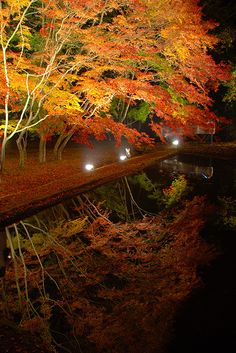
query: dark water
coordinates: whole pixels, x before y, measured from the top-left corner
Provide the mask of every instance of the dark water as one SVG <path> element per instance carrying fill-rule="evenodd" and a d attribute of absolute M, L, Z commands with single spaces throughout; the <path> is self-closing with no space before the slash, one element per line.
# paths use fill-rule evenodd
<path fill-rule="evenodd" d="M 236 295 L 236 288 L 235 273 L 236 269 L 235 250 L 236 241 L 231 239 L 228 245 L 232 247 L 226 250 L 223 255 L 212 264 L 211 268 L 205 271 L 203 278 L 204 280 L 204 287 L 196 292 L 192 296 L 183 306 L 176 317 L 175 330 L 175 336 L 169 347 L 169 353 L 188 352 L 195 353 L 232 352 L 236 352 L 236 325 L 235 321 L 236 311 L 236 305 L 235 301 Z"/>
<path fill-rule="evenodd" d="M 158 173 L 166 176 L 164 177 L 172 179 L 180 174 L 184 174 L 189 181 L 194 187 L 194 194 L 207 194 L 209 198 L 215 199 L 219 196 L 229 196 L 236 197 L 236 166 L 229 161 L 217 161 L 212 159 L 196 157 L 185 155 L 182 156 L 177 156 L 161 162 L 158 168 Z M 153 173 L 153 168 L 150 168 L 149 172 Z"/>
<path fill-rule="evenodd" d="M 169 353 L 191 353 L 236 352 L 236 252 L 236 235 L 234 231 L 221 226 L 220 224 L 212 224 L 210 221 L 203 231 L 203 236 L 210 239 L 218 248 L 221 254 L 211 265 L 209 268 L 203 271 L 202 276 L 204 285 L 201 289 L 197 290 L 181 308 L 176 318 L 175 329 L 175 336 L 169 348 Z M 198 160 L 194 164 L 202 167 L 197 170 L 203 169 L 198 173 L 188 173 L 189 176 L 194 179 L 194 192 L 197 193 L 207 194 L 209 199 L 216 204 L 219 197 L 229 197 L 235 201 L 236 191 L 236 178 L 235 167 L 232 163 L 211 161 L 208 160 L 208 167 L 211 165 L 213 174 L 209 179 L 205 175 L 204 166 L 207 166 L 207 160 Z M 190 163 L 195 162 L 191 158 L 184 156 L 179 158 L 179 161 Z M 233 214 L 236 215 L 236 210 L 234 206 Z"/>
<path fill-rule="evenodd" d="M 109 217 L 114 221 L 131 221 L 146 214 L 156 213 L 164 207 L 162 190 L 169 187 L 174 180 L 180 175 L 185 175 L 189 188 L 187 197 L 191 198 L 195 195 L 206 195 L 211 202 L 218 205 L 222 197 L 235 202 L 236 190 L 236 168 L 233 163 L 206 159 L 194 158 L 187 156 L 177 156 L 150 167 L 136 175 L 130 176 L 101 187 L 85 195 L 80 195 L 74 199 L 52 208 L 43 213 L 43 221 L 46 225 L 53 219 L 63 218 L 68 219 L 75 217 L 74 208 L 79 206 L 81 199 L 103 202 L 110 211 Z M 211 353 L 215 352 L 230 353 L 236 352 L 236 239 L 236 235 L 232 228 L 224 226 L 215 219 L 209 220 L 201 235 L 219 249 L 220 254 L 214 262 L 207 268 L 201 269 L 201 275 L 204 285 L 193 293 L 189 299 L 182 305 L 176 317 L 173 334 L 173 338 L 169 345 L 167 353 Z M 236 210 L 231 210 L 231 215 L 236 216 Z"/>
<path fill-rule="evenodd" d="M 168 348 L 168 353 L 211 353 L 215 352 L 230 353 L 236 352 L 236 235 L 233 229 L 221 226 L 215 219 L 213 224 L 210 220 L 203 230 L 202 236 L 211 241 L 221 253 L 213 263 L 209 267 L 202 270 L 201 276 L 203 280 L 203 286 L 194 292 L 192 296 L 183 304 L 178 313 L 176 318 L 173 335 L 173 339 Z M 229 198 L 235 202 L 236 190 L 236 169 L 233 163 L 204 159 L 195 158 L 187 156 L 178 156 L 162 162 L 159 166 L 153 166 L 146 170 L 146 174 L 150 179 L 162 181 L 162 185 L 168 185 L 172 179 L 176 178 L 180 174 L 184 174 L 192 187 L 191 196 L 198 194 L 206 195 L 211 202 L 218 204 L 220 198 Z M 235 217 L 236 215 L 235 206 L 232 212 Z M 153 207 L 148 201 L 145 206 Z"/>
<path fill-rule="evenodd" d="M 232 228 L 223 227 L 215 218 L 213 223 L 210 219 L 202 232 L 202 236 L 216 246 L 220 254 L 210 266 L 201 270 L 203 285 L 200 289 L 196 290 L 192 295 L 180 308 L 176 318 L 173 335 L 173 339 L 168 348 L 168 353 L 212 353 L 220 352 L 225 353 L 236 352 L 236 234 Z M 201 195 L 207 195 L 207 199 L 218 206 L 220 198 L 227 198 L 235 202 L 236 190 L 236 169 L 233 163 L 183 156 L 178 156 L 164 161 L 143 171 L 145 177 L 161 189 L 169 186 L 172 181 L 181 174 L 185 175 L 191 188 L 188 196 Z M 133 178 L 127 178 L 133 194 L 138 205 L 148 212 L 157 212 L 159 204 L 156 199 L 150 199 L 150 189 L 148 193 L 144 187 L 140 187 L 140 183 L 135 183 Z M 236 209 L 234 208 L 231 213 L 236 217 Z"/>
<path fill-rule="evenodd" d="M 164 188 L 170 186 L 171 182 L 176 179 L 180 175 L 184 175 L 191 190 L 188 194 L 189 199 L 195 195 L 206 195 L 209 200 L 216 203 L 220 197 L 232 198 L 234 201 L 236 197 L 236 167 L 233 162 L 227 161 L 219 161 L 207 158 L 199 158 L 186 155 L 176 156 L 159 163 L 158 165 L 154 165 L 144 170 L 145 175 L 162 190 Z M 145 209 L 148 211 L 158 211 L 158 202 L 150 200 L 150 192 L 145 191 L 140 185 L 133 189 L 137 202 Z"/>

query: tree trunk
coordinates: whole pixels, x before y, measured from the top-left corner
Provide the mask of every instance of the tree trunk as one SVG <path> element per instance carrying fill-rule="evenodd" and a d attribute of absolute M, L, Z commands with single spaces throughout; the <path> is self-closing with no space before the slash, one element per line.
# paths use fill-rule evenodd
<path fill-rule="evenodd" d="M 122 114 L 120 118 L 120 121 L 123 122 L 124 122 L 125 118 L 126 119 L 129 109 L 131 101 L 131 97 L 130 96 L 128 103 L 126 104 L 126 108 L 124 103 L 124 108 L 126 109 L 123 109 Z"/>
<path fill-rule="evenodd" d="M 58 138 L 55 144 L 53 151 L 53 155 L 54 155 L 57 160 L 58 158 L 58 150 L 61 144 L 67 135 L 63 133 L 58 137 Z"/>
<path fill-rule="evenodd" d="M 6 156 L 6 150 L 7 140 L 5 139 L 2 140 L 1 149 L 1 154 L 0 167 L 0 171 L 3 172 L 5 166 Z"/>
<path fill-rule="evenodd" d="M 46 140 L 45 140 L 41 137 L 40 136 L 39 152 L 39 162 L 42 163 L 46 162 Z"/>
<path fill-rule="evenodd" d="M 19 165 L 20 167 L 24 167 L 25 161 L 27 157 L 27 151 L 26 153 L 27 143 L 27 133 L 26 131 L 22 131 L 19 136 L 17 140 L 17 146 L 19 153 Z"/>
<path fill-rule="evenodd" d="M 56 142 L 55 147 L 54 145 L 54 150 L 53 152 L 55 156 L 58 160 L 61 160 L 62 158 L 62 153 L 64 150 L 66 146 L 66 145 L 69 141 L 73 135 L 75 130 L 75 127 L 72 127 L 68 133 L 60 135 Z"/>
<path fill-rule="evenodd" d="M 69 133 L 71 134 L 67 134 L 66 138 L 64 140 L 61 144 L 59 148 L 58 147 L 58 152 L 57 156 L 58 160 L 61 160 L 62 158 L 62 153 L 64 150 L 67 144 L 73 135 L 73 133 Z"/>

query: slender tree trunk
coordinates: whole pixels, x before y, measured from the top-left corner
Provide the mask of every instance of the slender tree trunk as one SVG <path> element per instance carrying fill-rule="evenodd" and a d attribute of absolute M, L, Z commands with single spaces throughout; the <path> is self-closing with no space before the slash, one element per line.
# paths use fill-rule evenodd
<path fill-rule="evenodd" d="M 19 154 L 19 165 L 22 169 L 24 166 L 25 160 L 24 149 L 23 145 L 22 140 L 17 140 L 17 146 Z"/>
<path fill-rule="evenodd" d="M 17 146 L 19 153 L 19 163 L 20 167 L 24 167 L 25 161 L 27 157 L 27 131 L 25 130 L 21 132 L 17 140 Z"/>
<path fill-rule="evenodd" d="M 3 138 L 1 145 L 1 152 L 0 167 L 0 171 L 3 172 L 5 166 L 6 156 L 6 150 L 7 140 Z"/>
<path fill-rule="evenodd" d="M 73 135 L 73 133 L 70 133 L 69 135 L 68 133 L 66 137 L 60 146 L 58 150 L 58 152 L 57 156 L 58 160 L 61 160 L 62 158 L 62 153 L 64 150 L 67 144 Z"/>
<path fill-rule="evenodd" d="M 62 133 L 58 138 L 54 146 L 53 153 L 53 155 L 56 157 L 54 158 L 58 158 L 58 150 L 61 144 L 66 136 L 66 134 Z"/>
<path fill-rule="evenodd" d="M 119 120 L 120 122 L 123 118 L 125 107 L 125 103 L 122 99 L 120 109 Z"/>
<path fill-rule="evenodd" d="M 60 135 L 56 142 L 55 147 L 54 145 L 54 150 L 53 152 L 55 157 L 59 160 L 63 159 L 62 158 L 62 153 L 64 150 L 67 144 L 73 135 L 75 130 L 75 127 L 72 127 L 68 133 Z"/>
<path fill-rule="evenodd" d="M 40 136 L 39 151 L 39 162 L 42 163 L 46 162 L 46 140 L 45 140 L 41 137 Z"/>
<path fill-rule="evenodd" d="M 122 114 L 120 118 L 120 121 L 123 122 L 124 122 L 125 118 L 126 119 L 129 109 L 131 101 L 131 97 L 130 96 L 128 103 L 126 105 L 125 109 L 123 109 Z"/>

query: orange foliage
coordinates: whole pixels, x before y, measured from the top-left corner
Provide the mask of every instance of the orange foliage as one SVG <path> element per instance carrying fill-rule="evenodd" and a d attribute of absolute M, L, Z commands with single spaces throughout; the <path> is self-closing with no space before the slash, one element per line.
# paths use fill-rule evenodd
<path fill-rule="evenodd" d="M 6 1 L 6 6 L 0 10 L 2 25 L 1 37 L 3 45 L 0 60 L 5 65 L 0 72 L 1 105 L 7 96 L 7 103 L 11 111 L 20 111 L 25 108 L 19 128 L 27 128 L 39 120 L 37 107 L 44 116 L 64 116 L 69 128 L 73 117 L 73 124 L 81 128 L 81 112 L 84 119 L 100 116 L 100 112 L 107 114 L 113 98 L 117 97 L 131 105 L 141 101 L 148 102 L 154 116 L 158 116 L 164 125 L 190 135 L 192 126 L 197 125 L 204 126 L 205 122 L 219 120 L 210 110 L 212 103 L 210 92 L 218 89 L 220 83 L 229 79 L 228 69 L 226 65 L 215 63 L 213 59 L 207 52 L 208 48 L 213 48 L 216 43 L 216 38 L 208 32 L 217 24 L 202 19 L 201 8 L 195 0 L 150 1 L 116 0 L 101 1 L 87 0 L 80 1 L 64 0 L 43 1 L 39 6 L 33 1 L 22 0 L 13 6 L 13 1 Z M 41 46 L 32 47 L 35 31 L 30 15 L 31 5 L 37 14 L 38 36 L 41 40 Z M 18 12 L 16 31 L 17 44 L 13 44 L 12 29 L 12 20 Z M 100 138 L 105 137 L 98 125 L 99 120 L 86 120 L 90 123 L 95 122 L 91 130 L 98 129 L 96 135 Z M 150 125 L 154 132 L 161 134 L 161 128 L 154 119 Z M 10 86 L 6 88 L 6 78 Z M 101 117 L 101 127 L 105 122 Z M 118 123 L 117 129 L 121 127 Z"/>

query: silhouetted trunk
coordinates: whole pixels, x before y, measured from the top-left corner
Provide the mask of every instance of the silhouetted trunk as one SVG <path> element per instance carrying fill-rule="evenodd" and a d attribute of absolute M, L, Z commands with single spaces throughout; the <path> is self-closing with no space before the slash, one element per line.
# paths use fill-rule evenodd
<path fill-rule="evenodd" d="M 54 156 L 57 160 L 58 158 L 58 150 L 61 144 L 67 135 L 63 133 L 57 138 L 57 140 L 54 146 L 53 153 Z"/>
<path fill-rule="evenodd" d="M 62 154 L 67 144 L 73 135 L 75 130 L 75 127 L 72 127 L 68 133 L 60 135 L 57 140 L 55 145 L 54 148 L 53 152 L 55 157 L 59 160 L 63 159 L 62 158 Z"/>
<path fill-rule="evenodd" d="M 62 154 L 67 144 L 73 135 L 73 133 L 70 134 L 69 133 L 61 144 L 59 148 L 58 149 L 57 157 L 59 161 L 60 160 L 62 159 Z"/>
<path fill-rule="evenodd" d="M 27 132 L 23 131 L 24 132 L 21 132 L 16 142 L 19 154 L 19 163 L 20 167 L 23 167 L 25 163 L 25 161 L 27 157 L 27 150 L 26 152 L 27 146 Z"/>
<path fill-rule="evenodd" d="M 42 163 L 46 162 L 46 141 L 47 140 L 43 139 L 43 137 L 40 137 L 39 150 L 39 162 Z"/>
<path fill-rule="evenodd" d="M 6 150 L 7 140 L 5 139 L 3 139 L 1 145 L 1 154 L 0 167 L 0 171 L 3 172 L 5 166 L 6 156 Z"/>

